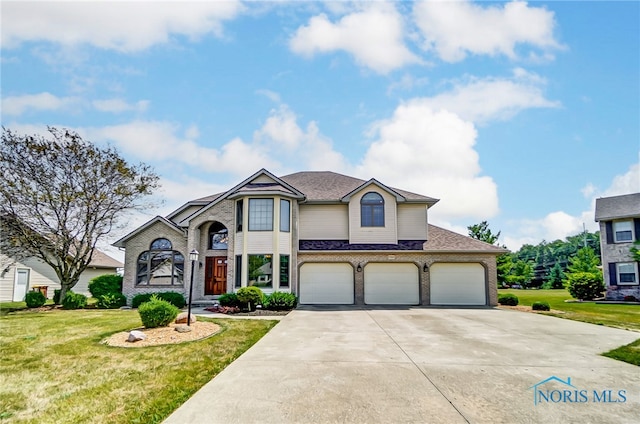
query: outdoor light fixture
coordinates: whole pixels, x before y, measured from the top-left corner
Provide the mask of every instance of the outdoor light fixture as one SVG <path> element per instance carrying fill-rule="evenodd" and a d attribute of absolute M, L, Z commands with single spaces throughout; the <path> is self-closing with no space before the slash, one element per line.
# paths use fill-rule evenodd
<path fill-rule="evenodd" d="M 429 268 L 427 264 L 425 263 L 423 267 L 423 272 L 425 272 L 425 273 L 429 271 Z"/>
<path fill-rule="evenodd" d="M 362 272 L 362 268 L 361 264 L 358 264 L 356 269 L 358 273 L 359 272 Z"/>
<path fill-rule="evenodd" d="M 199 252 L 195 249 L 190 252 L 189 257 L 191 264 L 190 287 L 189 294 L 188 307 L 187 326 L 191 327 L 190 326 L 192 296 L 193 286 L 194 272 L 195 264 L 198 260 Z"/>

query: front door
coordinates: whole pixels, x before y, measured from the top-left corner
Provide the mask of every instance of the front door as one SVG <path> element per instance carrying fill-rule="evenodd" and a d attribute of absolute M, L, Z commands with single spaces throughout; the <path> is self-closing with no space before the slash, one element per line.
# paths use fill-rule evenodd
<path fill-rule="evenodd" d="M 15 279 L 13 301 L 23 301 L 27 292 L 28 285 L 29 281 L 29 273 L 30 273 L 29 269 L 17 269 Z"/>
<path fill-rule="evenodd" d="M 205 288 L 204 295 L 220 295 L 226 293 L 227 267 L 227 257 L 206 257 L 205 284 Z"/>

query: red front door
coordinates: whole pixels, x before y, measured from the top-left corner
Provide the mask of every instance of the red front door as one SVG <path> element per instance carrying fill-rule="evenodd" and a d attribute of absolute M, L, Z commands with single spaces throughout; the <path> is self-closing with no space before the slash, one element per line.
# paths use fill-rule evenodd
<path fill-rule="evenodd" d="M 205 282 L 205 286 L 204 295 L 220 295 L 226 293 L 227 257 L 206 257 Z"/>

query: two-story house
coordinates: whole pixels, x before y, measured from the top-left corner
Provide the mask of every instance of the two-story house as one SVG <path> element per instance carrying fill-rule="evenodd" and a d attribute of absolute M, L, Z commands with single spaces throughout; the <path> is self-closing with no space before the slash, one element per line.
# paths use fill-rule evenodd
<path fill-rule="evenodd" d="M 188 202 L 166 217 L 156 217 L 113 244 L 126 250 L 123 290 L 130 300 L 135 294 L 170 290 L 187 294 L 191 275 L 189 252 L 197 249 L 200 258 L 194 264 L 194 300 L 207 300 L 249 285 L 259 287 L 265 292 L 284 291 L 298 294 L 301 304 L 497 305 L 496 257 L 505 250 L 427 223 L 428 210 L 437 203 L 437 199 L 390 187 L 374 179 L 367 181 L 332 172 L 300 172 L 278 178 L 264 168 L 226 192 Z"/>
<path fill-rule="evenodd" d="M 600 225 L 601 256 L 606 292 L 606 298 L 612 300 L 623 300 L 625 296 L 633 296 L 637 299 L 640 299 L 639 263 L 633 260 L 630 250 L 636 241 L 640 239 L 640 193 L 630 194 L 596 199 L 595 220 Z"/>

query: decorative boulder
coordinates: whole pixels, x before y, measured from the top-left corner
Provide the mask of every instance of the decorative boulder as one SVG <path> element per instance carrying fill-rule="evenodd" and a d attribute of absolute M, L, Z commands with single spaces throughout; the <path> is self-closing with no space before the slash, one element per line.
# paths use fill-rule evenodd
<path fill-rule="evenodd" d="M 187 323 L 188 313 L 186 312 L 181 312 L 177 317 L 175 321 L 176 324 L 185 324 Z M 191 315 L 191 323 L 193 323 L 197 321 L 196 316 L 192 314 Z"/>
<path fill-rule="evenodd" d="M 136 330 L 132 330 L 129 334 L 127 341 L 132 343 L 146 339 L 147 336 L 142 331 Z"/>
<path fill-rule="evenodd" d="M 185 333 L 190 332 L 192 331 L 191 327 L 190 327 L 186 325 L 179 325 L 175 327 L 175 331 L 176 331 L 180 333 Z"/>

